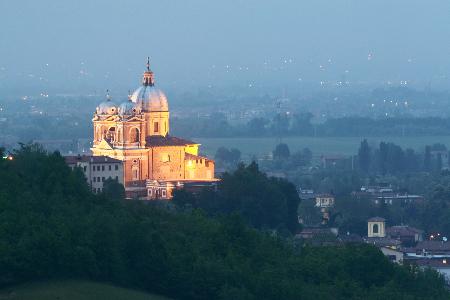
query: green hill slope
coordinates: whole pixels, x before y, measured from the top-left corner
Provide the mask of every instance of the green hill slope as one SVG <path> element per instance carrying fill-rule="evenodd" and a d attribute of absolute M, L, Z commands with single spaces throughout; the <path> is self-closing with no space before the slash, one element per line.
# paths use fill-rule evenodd
<path fill-rule="evenodd" d="M 0 300 L 76 300 L 80 299 L 87 300 L 99 300 L 103 299 L 112 300 L 120 300 L 124 299 L 131 300 L 168 300 L 168 298 L 158 296 L 138 291 L 117 287 L 111 285 L 86 281 L 75 281 L 55 281 L 39 283 L 33 283 L 20 285 L 0 290 Z"/>

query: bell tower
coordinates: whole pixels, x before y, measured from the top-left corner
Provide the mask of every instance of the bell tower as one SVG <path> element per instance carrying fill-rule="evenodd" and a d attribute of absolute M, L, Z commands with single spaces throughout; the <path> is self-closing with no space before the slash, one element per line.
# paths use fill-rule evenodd
<path fill-rule="evenodd" d="M 385 219 L 380 217 L 375 217 L 368 220 L 368 236 L 369 238 L 380 237 L 384 237 L 386 236 L 385 229 Z"/>
<path fill-rule="evenodd" d="M 143 74 L 142 81 L 142 86 L 135 91 L 132 96 L 132 101 L 141 105 L 143 114 L 146 121 L 146 128 L 147 136 L 161 136 L 166 137 L 169 133 L 169 111 L 167 98 L 163 92 L 155 86 L 155 79 L 154 74 L 150 67 L 150 60 L 148 56 L 147 61 L 146 70 Z"/>

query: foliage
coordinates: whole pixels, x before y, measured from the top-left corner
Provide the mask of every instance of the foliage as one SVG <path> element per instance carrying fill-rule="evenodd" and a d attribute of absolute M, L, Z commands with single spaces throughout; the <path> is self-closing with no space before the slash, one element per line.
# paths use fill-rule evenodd
<path fill-rule="evenodd" d="M 14 154 L 15 160 L 2 161 L 0 169 L 0 286 L 8 286 L 22 282 L 55 278 L 82 278 L 145 290 L 179 299 L 387 299 L 448 299 L 449 295 L 437 273 L 393 265 L 374 247 L 367 245 L 326 248 L 301 248 L 299 253 L 286 241 L 247 227 L 241 216 L 231 215 L 211 219 L 198 210 L 174 212 L 136 201 L 112 201 L 103 195 L 93 195 L 79 170 L 69 170 L 59 153 L 47 154 L 35 146 L 25 145 Z M 256 199 L 268 192 L 284 196 L 278 191 L 274 180 L 269 181 L 258 175 L 255 164 L 247 167 L 240 167 L 238 175 L 224 180 L 225 184 L 237 184 L 239 192 L 249 189 L 244 195 L 226 189 L 230 199 L 237 199 L 231 205 L 237 205 L 246 198 L 254 198 L 249 204 L 260 204 Z M 271 210 L 262 212 L 256 205 L 257 211 L 267 215 L 264 219 L 271 224 L 279 223 L 279 216 L 268 216 Z M 256 181 L 244 182 L 256 174 Z M 270 184 L 266 189 L 259 184 Z M 213 200 L 212 204 L 224 204 Z"/>
<path fill-rule="evenodd" d="M 364 173 L 368 173 L 369 172 L 370 162 L 370 148 L 366 139 L 364 139 L 361 143 L 361 145 L 358 152 L 359 161 L 359 165 L 361 169 Z"/>
<path fill-rule="evenodd" d="M 378 147 L 374 149 L 369 146 L 367 140 L 363 140 L 358 151 L 358 160 L 359 170 L 363 172 L 363 174 L 380 174 L 384 175 L 389 174 L 398 174 L 402 173 L 424 171 L 428 172 L 432 171 L 437 172 L 441 171 L 444 163 L 441 152 L 438 152 L 433 158 L 432 151 L 447 151 L 445 146 L 441 144 L 435 144 L 431 146 L 426 146 L 423 154 L 416 153 L 414 150 L 409 148 L 403 149 L 399 146 L 393 143 L 381 142 Z"/>
<path fill-rule="evenodd" d="M 297 210 L 300 200 L 298 194 L 294 185 L 283 179 L 269 178 L 259 170 L 257 163 L 253 162 L 247 166 L 240 164 L 235 172 L 231 173 L 224 173 L 216 191 L 207 191 L 195 196 L 183 192 L 176 192 L 173 201 L 181 207 L 198 208 L 202 209 L 211 215 L 238 213 L 252 226 L 259 229 L 287 229 L 292 233 L 297 232 Z"/>
<path fill-rule="evenodd" d="M 276 147 L 273 152 L 273 158 L 282 160 L 283 159 L 288 159 L 290 155 L 290 151 L 288 145 L 284 143 L 279 143 Z"/>
<path fill-rule="evenodd" d="M 241 156 L 241 152 L 237 149 L 233 148 L 229 149 L 225 147 L 219 147 L 216 152 L 215 157 L 216 163 L 223 166 L 230 167 L 234 167 L 240 162 Z"/>

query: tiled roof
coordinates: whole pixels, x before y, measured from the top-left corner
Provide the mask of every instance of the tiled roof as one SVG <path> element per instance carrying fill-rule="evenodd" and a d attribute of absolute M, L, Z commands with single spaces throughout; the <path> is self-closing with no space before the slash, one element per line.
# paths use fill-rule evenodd
<path fill-rule="evenodd" d="M 387 230 L 386 230 L 389 235 L 393 235 L 406 236 L 412 235 L 419 234 L 423 233 L 423 231 L 409 226 L 394 226 L 387 228 Z"/>
<path fill-rule="evenodd" d="M 331 194 L 325 193 L 323 194 L 318 194 L 317 193 L 316 198 L 333 198 L 335 197 Z"/>
<path fill-rule="evenodd" d="M 146 145 L 147 147 L 156 146 L 180 146 L 193 145 L 197 145 L 198 143 L 188 140 L 180 138 L 169 136 L 164 137 L 162 136 L 150 136 L 146 137 Z"/>
<path fill-rule="evenodd" d="M 434 259 L 426 258 L 428 259 L 424 259 L 410 260 L 410 261 L 418 266 L 436 268 L 450 268 L 450 260 L 445 258 Z"/>
<path fill-rule="evenodd" d="M 203 159 L 207 161 L 211 161 L 212 160 L 206 157 L 195 155 L 188 153 L 186 153 L 185 156 L 186 159 L 194 160 L 199 159 Z"/>
<path fill-rule="evenodd" d="M 77 156 L 66 156 L 64 157 L 67 164 L 75 164 L 79 162 L 83 162 L 100 163 L 123 163 L 120 160 L 105 156 L 94 156 L 81 155 Z"/>
<path fill-rule="evenodd" d="M 435 239 L 434 241 L 426 240 L 427 241 L 422 241 L 417 244 L 415 248 L 418 250 L 420 250 L 424 249 L 430 251 L 450 251 L 450 242 L 436 241 Z"/>
<path fill-rule="evenodd" d="M 379 247 L 390 246 L 400 246 L 401 242 L 397 240 L 386 237 L 368 237 L 367 239 L 366 237 L 366 242 L 374 245 Z"/>

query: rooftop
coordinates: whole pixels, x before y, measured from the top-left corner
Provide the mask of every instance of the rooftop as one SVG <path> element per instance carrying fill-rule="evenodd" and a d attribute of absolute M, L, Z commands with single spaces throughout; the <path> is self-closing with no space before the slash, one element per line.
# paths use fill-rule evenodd
<path fill-rule="evenodd" d="M 388 230 L 386 230 L 389 235 L 394 235 L 405 236 L 418 234 L 422 234 L 423 232 L 424 231 L 405 225 L 401 225 L 399 226 L 393 226 L 386 229 Z"/>
<path fill-rule="evenodd" d="M 97 156 L 79 155 L 77 156 L 66 156 L 64 157 L 67 164 L 75 164 L 79 162 L 103 163 L 123 163 L 120 160 L 105 156 Z"/>
<path fill-rule="evenodd" d="M 450 251 L 450 242 L 446 242 L 433 240 L 432 241 L 428 240 L 424 241 L 422 241 L 417 244 L 415 248 L 417 250 L 422 250 L 422 249 L 430 251 Z"/>
<path fill-rule="evenodd" d="M 180 138 L 167 135 L 168 136 L 162 137 L 164 136 L 150 136 L 146 137 L 146 145 L 147 147 L 158 146 L 181 146 L 194 145 L 198 145 L 198 143 L 188 140 Z"/>

